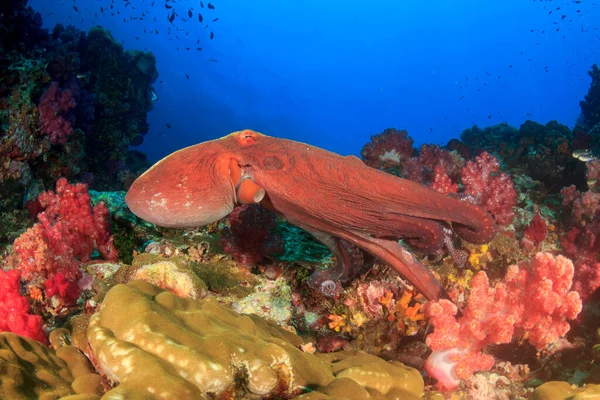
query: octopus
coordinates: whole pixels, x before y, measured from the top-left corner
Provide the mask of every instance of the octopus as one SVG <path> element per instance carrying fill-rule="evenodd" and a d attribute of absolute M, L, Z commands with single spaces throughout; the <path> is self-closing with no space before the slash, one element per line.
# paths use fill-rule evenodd
<path fill-rule="evenodd" d="M 201 143 L 174 152 L 152 166 L 132 184 L 125 199 L 130 210 L 139 217 L 158 226 L 180 228 L 206 225 L 225 217 L 237 206 L 245 204 L 258 204 L 280 215 L 290 223 L 304 229 L 327 246 L 335 256 L 336 264 L 327 270 L 318 270 L 310 277 L 312 285 L 332 288 L 337 282 L 346 283 L 352 276 L 355 247 L 389 265 L 428 299 L 435 300 L 448 297 L 443 287 L 429 268 L 420 262 L 411 250 L 430 253 L 442 247 L 444 240 L 444 228 L 449 227 L 464 240 L 476 244 L 487 243 L 495 237 L 497 230 L 494 220 L 483 208 L 437 192 L 415 182 L 397 177 L 370 167 L 354 156 L 344 156 L 304 143 L 269 136 L 250 130 L 242 130 L 218 139 Z"/>

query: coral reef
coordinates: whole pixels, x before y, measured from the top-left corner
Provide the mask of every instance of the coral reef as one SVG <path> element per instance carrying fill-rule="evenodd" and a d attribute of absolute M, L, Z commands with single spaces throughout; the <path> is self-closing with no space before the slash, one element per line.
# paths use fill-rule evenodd
<path fill-rule="evenodd" d="M 54 350 L 33 340 L 10 333 L 0 333 L 0 368 L 2 375 L 0 382 L 0 398 L 21 400 L 30 399 L 50 399 L 67 398 L 71 395 L 79 394 L 81 399 L 100 399 L 99 395 L 103 393 L 103 389 L 100 376 L 94 372 L 93 368 L 86 357 L 66 340 L 64 333 L 56 330 L 51 337 Z"/>
<path fill-rule="evenodd" d="M 515 169 L 544 184 L 549 191 L 558 192 L 563 186 L 574 184 L 579 188 L 585 187 L 585 165 L 572 157 L 572 151 L 578 148 L 576 143 L 577 135 L 566 126 L 555 121 L 551 121 L 544 125 L 528 120 L 517 129 L 506 124 L 502 124 L 482 129 L 476 126 L 461 133 L 462 142 L 475 152 L 486 151 L 498 156 L 508 168 Z"/>
<path fill-rule="evenodd" d="M 361 151 L 361 155 L 366 164 L 374 168 L 386 170 L 401 166 L 403 162 L 412 156 L 414 152 L 413 146 L 414 140 L 408 136 L 407 131 L 403 130 L 398 131 L 394 128 L 388 128 L 381 133 L 371 137 L 371 142 L 366 144 Z"/>
<path fill-rule="evenodd" d="M 580 102 L 581 112 L 581 116 L 580 120 L 584 129 L 591 130 L 600 123 L 600 70 L 596 64 L 594 64 L 588 73 L 592 80 L 589 90 L 584 99 Z"/>
<path fill-rule="evenodd" d="M 583 387 L 573 387 L 565 382 L 561 382 L 551 381 L 553 382 L 548 382 L 540 386 L 535 390 L 530 398 L 532 400 L 556 400 L 579 399 L 587 399 L 600 398 L 600 385 L 590 384 Z"/>
<path fill-rule="evenodd" d="M 40 194 L 37 200 L 41 211 L 37 215 L 39 222 L 14 241 L 15 254 L 21 259 L 17 267 L 24 279 L 31 280 L 35 277 L 43 279 L 51 278 L 61 272 L 65 278 L 71 280 L 77 280 L 80 276 L 79 266 L 83 263 L 88 261 L 95 249 L 107 260 L 116 260 L 118 256 L 117 252 L 112 243 L 108 209 L 101 202 L 93 208 L 90 205 L 90 198 L 85 184 L 69 184 L 65 178 L 61 178 L 57 183 L 56 192 L 51 191 Z"/>
<path fill-rule="evenodd" d="M 447 300 L 426 303 L 425 313 L 434 327 L 434 332 L 427 337 L 426 342 L 433 351 L 426 364 L 426 369 L 430 375 L 436 378 L 440 386 L 449 389 L 455 389 L 462 379 L 468 379 L 475 371 L 491 369 L 495 359 L 490 355 L 479 352 L 487 345 L 509 343 L 515 334 L 527 333 L 527 340 L 539 350 L 556 341 L 567 333 L 570 328 L 568 321 L 575 319 L 583 307 L 578 291 L 570 291 L 574 273 L 573 262 L 562 256 L 555 257 L 548 253 L 538 253 L 532 260 L 530 265 L 523 264 L 510 266 L 504 281 L 491 288 L 485 272 L 479 272 L 471 282 L 471 292 L 462 316 L 455 320 L 457 309 L 455 304 Z"/>
<path fill-rule="evenodd" d="M 592 82 L 581 104 L 581 116 L 573 129 L 554 121 L 543 124 L 527 120 L 517 128 L 505 124 L 467 129 L 445 146 L 423 144 L 417 149 L 408 131 L 391 128 L 371 137 L 360 153 L 366 165 L 429 187 L 458 201 L 478 204 L 490 213 L 500 230 L 491 243 L 471 243 L 455 234 L 451 222 L 440 220 L 439 245 L 430 254 L 420 253 L 411 260 L 430 269 L 453 300 L 429 301 L 385 263 L 336 237 L 339 252 L 333 252 L 317 238 L 257 204 L 236 207 L 228 216 L 205 227 L 171 229 L 158 227 L 133 215 L 125 203 L 125 190 L 149 164 L 144 154 L 129 148 L 141 144 L 148 129 L 147 115 L 157 97 L 152 87 L 159 74 L 152 53 L 125 49 L 108 31 L 96 26 L 86 33 L 67 25 L 43 30 L 41 17 L 22 0 L 0 2 L 0 322 L 0 399 L 192 398 L 249 399 L 540 399 L 600 398 L 600 306 L 600 159 L 600 71 L 595 64 L 589 72 Z M 349 268 L 340 276 L 341 257 Z M 409 236 L 403 246 L 417 244 Z"/>
<path fill-rule="evenodd" d="M 59 24 L 49 32 L 41 27 L 41 16 L 30 9 L 25 1 L 9 1 L 3 3 L 0 18 L 0 46 L 3 66 L 0 70 L 0 211 L 3 217 L 55 184 L 59 178 L 84 180 L 98 188 L 124 189 L 148 164 L 143 154 L 128 149 L 129 145 L 147 132 L 146 113 L 151 109 L 154 97 L 152 86 L 158 75 L 152 54 L 135 51 L 124 51 L 117 42 L 110 46 L 109 33 L 94 27 L 87 35 L 71 26 L 65 27 Z"/>
<path fill-rule="evenodd" d="M 258 319 L 239 315 L 218 304 L 214 299 L 208 298 L 198 302 L 177 297 L 146 282 L 135 281 L 127 285 L 117 285 L 109 291 L 99 312 L 92 316 L 89 323 L 88 336 L 91 354 L 96 366 L 109 381 L 120 384 L 108 392 L 106 396 L 129 396 L 135 393 L 146 393 L 174 397 L 228 396 L 237 398 L 241 396 L 288 398 L 303 392 L 309 387 L 334 393 L 333 382 L 340 379 L 351 379 L 361 388 L 382 395 L 386 398 L 395 398 L 402 394 L 418 398 L 424 388 L 419 372 L 398 363 L 390 363 L 366 354 L 338 354 L 327 357 L 320 357 L 300 351 L 301 338 Z"/>

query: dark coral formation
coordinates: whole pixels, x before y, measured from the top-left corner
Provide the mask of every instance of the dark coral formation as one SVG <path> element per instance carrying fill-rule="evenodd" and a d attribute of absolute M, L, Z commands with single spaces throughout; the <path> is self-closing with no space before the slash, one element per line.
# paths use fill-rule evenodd
<path fill-rule="evenodd" d="M 583 101 L 580 102 L 581 112 L 581 116 L 580 121 L 584 129 L 591 130 L 600 123 L 600 70 L 597 64 L 594 64 L 588 73 L 592 79 L 592 82 L 588 92 Z"/>
<path fill-rule="evenodd" d="M 142 170 L 138 162 L 134 171 L 129 172 L 139 155 L 128 152 L 128 146 L 134 143 L 140 145 L 144 134 L 148 133 L 147 113 L 152 107 L 156 95 L 151 86 L 158 76 L 154 54 L 137 51 L 124 51 L 122 45 L 115 40 L 107 30 L 96 27 L 91 29 L 79 50 L 83 60 L 82 71 L 89 75 L 88 90 L 94 94 L 94 123 L 87 133 L 85 146 L 90 171 L 96 175 L 96 186 L 105 189 L 115 189 L 113 181 L 123 180 L 123 184 L 130 184 L 136 175 L 135 171 Z M 105 175 L 99 172 L 105 170 L 109 172 Z"/>
<path fill-rule="evenodd" d="M 156 99 L 152 86 L 158 75 L 153 54 L 136 51 L 126 51 L 103 29 L 96 27 L 87 34 L 71 26 L 58 25 L 50 31 L 41 28 L 41 16 L 28 7 L 26 1 L 2 1 L 0 15 L 0 225 L 8 227 L 0 235 L 0 239 L 14 239 L 22 230 L 22 226 L 15 224 L 16 212 L 45 189 L 52 188 L 60 177 L 82 181 L 101 189 L 124 189 L 149 165 L 144 154 L 129 149 L 130 145 L 139 144 L 148 129 L 146 115 Z"/>
<path fill-rule="evenodd" d="M 462 142 L 475 152 L 486 151 L 498 155 L 507 168 L 523 173 L 536 180 L 543 182 L 548 190 L 555 192 L 570 184 L 574 184 L 581 188 L 585 188 L 585 165 L 571 156 L 574 149 L 573 142 L 576 138 L 573 132 L 566 126 L 555 121 L 551 121 L 545 125 L 528 120 L 517 129 L 505 124 L 501 124 L 482 129 L 476 126 L 463 131 L 461 135 Z"/>

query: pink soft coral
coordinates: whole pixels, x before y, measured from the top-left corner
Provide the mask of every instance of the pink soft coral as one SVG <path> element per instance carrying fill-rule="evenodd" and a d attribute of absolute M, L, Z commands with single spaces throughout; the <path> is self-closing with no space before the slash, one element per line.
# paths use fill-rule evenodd
<path fill-rule="evenodd" d="M 514 217 L 514 212 L 513 207 L 517 206 L 517 194 L 515 190 L 514 185 L 509 175 L 500 171 L 500 165 L 495 157 L 486 152 L 482 152 L 474 161 L 469 161 L 462 171 L 462 182 L 465 187 L 464 194 L 473 200 L 474 203 L 484 207 L 494 218 L 498 225 L 507 225 L 511 224 Z"/>
<path fill-rule="evenodd" d="M 39 222 L 14 241 L 14 249 L 20 260 L 18 267 L 24 279 L 30 280 L 37 276 L 44 280 L 61 272 L 67 280 L 77 280 L 80 276 L 79 266 L 83 263 L 89 261 L 95 248 L 109 261 L 116 261 L 119 255 L 113 245 L 113 239 L 110 229 L 109 211 L 102 202 L 92 208 L 90 204 L 90 197 L 85 184 L 69 184 L 65 178 L 61 178 L 57 183 L 55 192 L 49 191 L 41 194 L 38 198 L 42 212 L 38 214 Z"/>
<path fill-rule="evenodd" d="M 567 321 L 576 318 L 582 308 L 581 298 L 577 292 L 571 290 L 574 272 L 573 262 L 562 256 L 554 256 L 549 253 L 537 253 L 528 266 L 526 262 L 509 267 L 505 279 L 491 287 L 485 272 L 479 272 L 472 280 L 472 288 L 463 316 L 456 318 L 457 306 L 447 300 L 427 303 L 423 310 L 436 330 L 426 338 L 426 342 L 433 352 L 426 364 L 426 369 L 429 375 L 437 379 L 440 387 L 446 389 L 454 389 L 462 379 L 468 379 L 475 371 L 491 369 L 494 361 L 492 356 L 483 352 L 486 345 L 509 343 L 516 332 L 521 333 L 527 332 L 528 341 L 539 350 L 565 335 L 570 327 Z"/>
<path fill-rule="evenodd" d="M 574 289 L 578 291 L 584 300 L 590 297 L 600 286 L 600 264 L 597 260 L 600 250 L 600 194 L 589 191 L 582 193 L 576 190 L 575 186 L 569 186 L 561 190 L 563 210 L 567 227 L 566 233 L 560 237 L 560 244 L 566 254 L 573 258 L 576 267 Z"/>
<path fill-rule="evenodd" d="M 413 157 L 407 160 L 403 166 L 403 176 L 407 179 L 415 181 L 425 185 L 431 185 L 432 188 L 445 194 L 452 193 L 456 193 L 458 187 L 457 183 L 460 177 L 461 171 L 465 164 L 465 160 L 455 152 L 451 152 L 436 145 L 422 145 L 419 151 L 418 157 Z"/>
<path fill-rule="evenodd" d="M 41 97 L 38 108 L 40 117 L 41 128 L 41 132 L 48 135 L 52 143 L 57 144 L 64 144 L 71 133 L 73 129 L 71 123 L 65 117 L 66 113 L 71 109 L 75 107 L 76 103 L 71 89 L 66 89 L 60 90 L 57 82 L 53 81 Z"/>

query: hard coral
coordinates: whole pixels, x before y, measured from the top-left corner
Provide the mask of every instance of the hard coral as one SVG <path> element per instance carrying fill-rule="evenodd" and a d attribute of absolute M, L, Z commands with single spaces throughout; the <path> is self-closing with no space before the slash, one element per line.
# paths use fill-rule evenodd
<path fill-rule="evenodd" d="M 467 379 L 476 371 L 490 369 L 494 362 L 492 356 L 482 352 L 487 345 L 509 343 L 516 332 L 527 333 L 527 340 L 539 350 L 566 334 L 570 327 L 567 321 L 576 318 L 582 308 L 581 298 L 577 292 L 570 290 L 573 281 L 574 267 L 571 261 L 561 256 L 556 257 L 549 253 L 538 253 L 529 264 L 523 263 L 509 267 L 504 281 L 490 287 L 486 272 L 479 272 L 472 280 L 472 289 L 463 316 L 456 318 L 457 306 L 446 300 L 426 303 L 425 312 L 436 330 L 426 338 L 426 343 L 434 350 L 426 364 L 426 371 L 438 380 L 438 385 L 451 390 L 459 385 L 461 379 Z"/>
<path fill-rule="evenodd" d="M 54 350 L 33 340 L 10 333 L 0 333 L 0 369 L 2 373 L 2 379 L 0 383 L 0 398 L 15 400 L 68 398 L 62 396 L 81 394 L 78 398 L 91 400 L 100 398 L 100 377 L 92 372 L 91 366 L 84 355 L 71 346 L 53 341 Z"/>
<path fill-rule="evenodd" d="M 600 384 L 590 384 L 580 387 L 576 387 L 576 385 L 572 385 L 567 382 L 557 381 L 549 381 L 537 387 L 530 398 L 532 400 L 557 400 L 580 399 L 589 399 L 600 398 Z"/>
<path fill-rule="evenodd" d="M 102 309 L 92 316 L 88 329 L 89 345 L 98 368 L 110 379 L 120 384 L 106 393 L 107 397 L 128 397 L 140 393 L 151 393 L 172 398 L 289 398 L 301 393 L 308 387 L 315 390 L 328 390 L 337 379 L 348 379 L 383 398 L 417 398 L 422 395 L 423 381 L 418 371 L 398 363 L 388 363 L 378 358 L 360 353 L 336 354 L 323 358 L 300 351 L 301 338 L 259 319 L 239 315 L 210 298 L 197 301 L 177 297 L 144 281 L 135 281 L 127 285 L 117 285 L 106 294 Z"/>
<path fill-rule="evenodd" d="M 133 275 L 133 279 L 139 279 L 147 281 L 164 289 L 169 290 L 176 295 L 180 297 L 188 297 L 194 299 L 199 299 L 206 296 L 207 288 L 206 284 L 188 267 L 178 265 L 178 263 L 169 260 L 165 260 L 154 263 L 144 265 L 138 268 Z"/>

